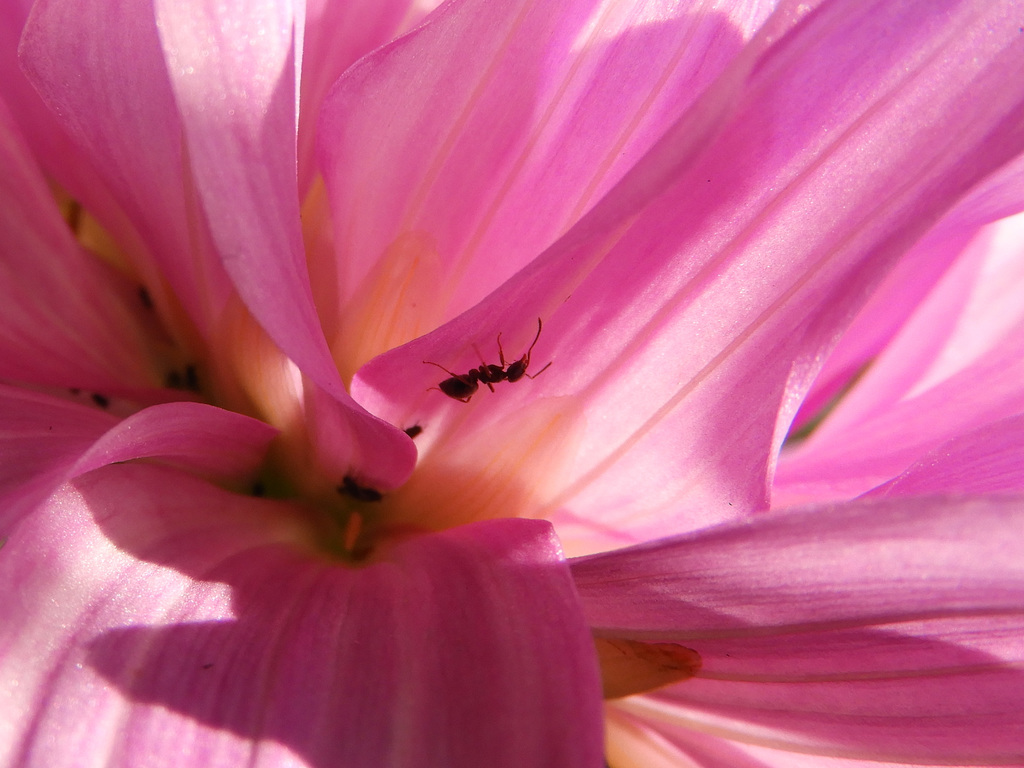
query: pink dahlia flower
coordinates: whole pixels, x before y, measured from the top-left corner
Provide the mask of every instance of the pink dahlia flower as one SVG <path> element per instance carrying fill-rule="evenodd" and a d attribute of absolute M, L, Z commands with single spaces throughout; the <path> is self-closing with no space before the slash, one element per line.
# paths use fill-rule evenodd
<path fill-rule="evenodd" d="M 722 3 L 451 0 L 434 9 L 406 0 L 238 3 L 234 0 L 10 0 L 0 6 L 0 536 L 0 764 L 11 766 L 601 767 L 798 768 L 905 764 L 1024 765 L 1024 236 L 1014 214 L 1024 208 L 1024 6 L 1008 0 L 838 0 Z"/>

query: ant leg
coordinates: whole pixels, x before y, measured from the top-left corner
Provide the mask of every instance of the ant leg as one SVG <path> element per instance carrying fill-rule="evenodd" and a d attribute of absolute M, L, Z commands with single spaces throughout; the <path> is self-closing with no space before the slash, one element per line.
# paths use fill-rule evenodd
<path fill-rule="evenodd" d="M 435 366 L 439 368 L 447 373 L 454 378 L 458 378 L 460 376 L 452 372 L 443 366 L 435 362 L 429 361 L 422 361 L 423 364 L 430 364 Z"/>
<path fill-rule="evenodd" d="M 541 369 L 537 373 L 533 374 L 524 373 L 528 378 L 533 379 L 537 378 L 539 376 L 550 367 L 553 361 L 547 364 Z"/>
<path fill-rule="evenodd" d="M 497 337 L 497 344 L 499 348 L 499 356 L 502 370 L 507 367 L 503 352 L 502 346 L 500 340 L 502 334 L 500 331 Z"/>

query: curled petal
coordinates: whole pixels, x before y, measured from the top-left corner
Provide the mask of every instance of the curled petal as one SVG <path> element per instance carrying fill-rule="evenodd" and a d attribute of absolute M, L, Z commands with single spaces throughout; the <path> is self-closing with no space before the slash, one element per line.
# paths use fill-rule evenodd
<path fill-rule="evenodd" d="M 109 464 L 139 459 L 156 459 L 220 481 L 235 481 L 250 477 L 260 465 L 266 449 L 277 430 L 251 418 L 203 404 L 184 402 L 155 405 L 121 420 L 99 408 L 20 389 L 0 386 L 0 467 L 0 493 L 3 529 L 6 533 L 17 520 L 67 480 Z"/>
<path fill-rule="evenodd" d="M 266 332 L 316 386 L 334 398 L 333 415 L 343 433 L 355 440 L 345 451 L 359 458 L 383 452 L 396 458 L 388 464 L 357 463 L 352 469 L 383 479 L 389 487 L 400 484 L 412 470 L 415 453 L 404 435 L 363 411 L 349 398 L 328 348 L 313 301 L 302 242 L 296 172 L 297 90 L 304 18 L 302 3 L 262 4 L 257 11 L 242 3 L 198 2 L 188 5 L 177 2 L 157 3 L 157 17 L 174 95 L 180 110 L 196 184 L 218 252 L 244 303 Z"/>

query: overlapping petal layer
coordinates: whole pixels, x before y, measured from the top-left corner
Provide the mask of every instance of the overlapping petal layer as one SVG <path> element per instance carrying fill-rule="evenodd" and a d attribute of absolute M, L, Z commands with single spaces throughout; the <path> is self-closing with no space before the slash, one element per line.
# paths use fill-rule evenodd
<path fill-rule="evenodd" d="M 4 678 L 19 683 L 7 690 L 0 748 L 6 763 L 24 765 L 169 766 L 188 761 L 207 766 L 446 766 L 598 765 L 601 752 L 600 693 L 591 639 L 575 601 L 573 586 L 549 524 L 530 521 L 498 521 L 406 541 L 362 569 L 346 568 L 315 553 L 301 517 L 288 505 L 233 495 L 168 469 L 128 464 L 99 470 L 65 487 L 6 544 L 0 572 L 17 596 L 3 603 L 0 637 Z"/>
<path fill-rule="evenodd" d="M 155 459 L 219 481 L 237 482 L 251 477 L 259 467 L 275 430 L 262 422 L 204 404 L 185 402 L 159 404 L 120 419 L 95 406 L 0 384 L 0 520 L 3 526 L 0 535 L 7 535 L 22 516 L 64 482 L 105 465 L 140 459 Z"/>
<path fill-rule="evenodd" d="M 297 86 L 303 19 L 301 4 L 267 6 L 257 15 L 219 4 L 159 4 L 155 9 L 129 4 L 122 8 L 102 1 L 88 6 L 57 1 L 38 6 L 25 32 L 23 58 L 35 84 L 72 134 L 103 167 L 145 246 L 152 249 L 162 271 L 207 341 L 222 342 L 211 330 L 229 302 L 229 275 L 252 315 L 312 381 L 311 387 L 325 389 L 334 400 L 335 418 L 349 438 L 345 451 L 328 459 L 390 488 L 402 482 L 411 472 L 415 451 L 404 434 L 357 408 L 344 389 L 324 341 L 310 291 L 301 238 L 296 176 Z M 80 25 L 82 12 L 90 15 L 85 28 L 116 26 L 120 35 L 112 39 L 85 35 L 65 18 L 73 13 Z M 71 78 L 68 71 L 86 61 L 91 79 Z M 65 40 L 50 31 L 63 25 L 70 29 Z M 138 91 L 147 92 L 144 109 L 136 108 Z M 142 134 L 150 140 L 144 145 L 132 139 Z M 131 69 L 120 65 L 125 59 L 138 63 Z M 124 120 L 110 120 L 110 115 L 126 115 Z"/>
<path fill-rule="evenodd" d="M 442 448 L 421 442 L 421 470 L 430 462 L 459 476 L 464 468 L 447 460 L 446 445 L 478 435 L 516 434 L 522 418 L 571 424 L 571 456 L 546 462 L 548 473 L 526 482 L 544 488 L 530 513 L 553 516 L 565 536 L 590 549 L 707 524 L 765 506 L 773 457 L 802 394 L 834 339 L 899 256 L 964 193 L 1021 151 L 1024 94 L 1011 74 L 1024 64 L 1024 46 L 1006 8 L 952 1 L 944 15 L 910 4 L 838 2 L 801 15 L 805 6 L 781 7 L 718 78 L 621 181 L 566 235 L 493 294 L 438 331 L 376 359 L 356 375 L 352 392 L 366 406 L 394 423 L 423 425 Z M 459 374 L 481 363 L 474 349 L 493 350 L 499 331 L 512 360 L 528 348 L 539 316 L 546 324 L 532 356 L 534 363 L 554 362 L 542 377 L 478 396 L 468 407 L 427 389 L 445 375 L 421 361 L 434 361 Z M 420 39 L 442 28 L 428 25 L 418 32 Z M 391 76 L 412 78 L 410 68 Z"/>
<path fill-rule="evenodd" d="M 1019 299 L 1024 286 L 1024 220 L 1019 215 L 982 229 L 946 275 L 936 284 L 867 372 L 806 443 L 783 455 L 776 481 L 777 504 L 797 499 L 836 498 L 862 493 L 901 474 L 916 462 L 932 463 L 944 452 L 949 454 L 944 463 L 951 466 L 960 450 L 945 445 L 949 440 L 961 444 L 967 435 L 988 428 L 987 449 L 1011 457 L 1017 438 L 1009 421 L 1002 428 L 996 424 L 1024 412 L 1024 306 Z M 932 473 L 935 485 L 930 489 L 917 485 L 920 492 L 953 490 L 944 484 L 940 473 Z M 974 441 L 973 463 L 982 458 L 981 443 Z M 977 466 L 972 474 L 984 481 Z M 966 466 L 959 480 L 967 479 Z"/>
<path fill-rule="evenodd" d="M 881 352 L 931 290 L 977 235 L 980 227 L 1020 212 L 1024 205 L 1024 154 L 983 181 L 906 254 L 894 270 L 873 295 L 832 352 L 803 403 L 798 420 L 803 421 L 814 417 L 870 362 Z"/>
<path fill-rule="evenodd" d="M 670 640 L 695 649 L 704 661 L 698 677 L 657 695 L 627 700 L 618 706 L 637 716 L 753 743 L 815 753 L 880 760 L 953 764 L 1015 764 L 1022 759 L 1024 696 L 1022 629 L 1024 625 L 1024 573 L 1017 549 L 1024 526 L 1021 498 L 953 501 L 921 496 L 778 513 L 672 540 L 574 561 L 572 567 L 588 618 L 599 635 Z"/>
<path fill-rule="evenodd" d="M 10 115 L 0 101 L 0 203 L 0 354 L 0 379 L 28 384 L 97 389 L 109 393 L 136 390 L 159 383 L 147 350 L 147 337 L 135 288 L 112 270 L 81 251 L 54 205 L 52 195 Z"/>
<path fill-rule="evenodd" d="M 0 580 L 15 587 L 0 609 L 0 663 L 8 680 L 0 752 L 20 764 L 199 765 L 599 765 L 599 687 L 586 618 L 604 635 L 692 644 L 705 660 L 700 679 L 617 705 L 611 729 L 651 748 L 642 764 L 793 765 L 765 746 L 885 760 L 1024 762 L 1021 624 L 1024 577 L 1014 544 L 1024 532 L 1019 499 L 956 501 L 917 498 L 920 491 L 1019 491 L 1019 416 L 1020 305 L 1012 294 L 967 296 L 968 277 L 984 276 L 985 233 L 890 346 L 892 360 L 804 454 L 829 494 L 848 476 L 876 494 L 899 498 L 773 516 L 574 563 L 586 617 L 549 524 L 506 519 L 422 534 L 487 517 L 547 514 L 581 551 L 699 527 L 766 507 L 775 453 L 824 353 L 911 243 L 920 243 L 886 293 L 914 304 L 982 221 L 1014 204 L 1024 130 L 1020 4 L 958 0 L 731 4 L 547 2 L 449 2 L 427 24 L 357 64 L 327 98 L 321 150 L 338 250 L 308 254 L 338 305 L 313 300 L 295 191 L 315 189 L 310 115 L 337 69 L 412 20 L 397 3 L 318 6 L 316 19 L 373 18 L 334 49 L 297 3 L 169 3 L 41 1 L 22 44 L 27 71 L 86 158 L 60 179 L 127 247 L 126 278 L 83 293 L 114 308 L 78 327 L 39 326 L 60 354 L 11 364 L 32 381 L 70 387 L 67 377 L 111 373 L 131 334 L 87 350 L 91 334 L 114 334 L 137 281 L 150 287 L 178 342 L 215 356 L 236 289 L 283 367 L 296 360 L 295 397 L 334 503 L 337 478 L 352 472 L 386 492 L 408 479 L 416 457 L 401 427 L 418 427 L 420 460 L 412 482 L 378 503 L 381 519 L 422 533 L 380 545 L 360 568 L 341 567 L 332 513 L 234 495 L 194 477 L 245 482 L 274 432 L 250 418 L 194 403 L 155 406 L 128 416 L 24 391 L 2 388 L 4 528 Z M 19 214 L 17 164 L 9 221 L 25 249 L 53 251 L 62 267 L 14 287 L 67 294 L 69 280 L 93 280 L 57 219 Z M 505 376 L 527 354 L 530 374 L 461 403 L 432 389 L 446 374 L 501 360 Z M 902 308 L 853 345 L 852 361 L 881 346 L 907 314 Z M 0 21 L 0 44 L 18 26 L 14 3 Z M 0 309 L 21 322 L 39 308 L 24 302 Z M 299 78 L 300 63 L 325 62 L 319 79 Z M 858 407 L 870 428 L 845 441 Z M 31 146 L 67 146 L 59 129 Z M 106 464 L 153 457 L 169 467 Z M 20 516 L 72 477 L 36 514 Z M 858 452 L 872 473 L 841 461 Z"/>
<path fill-rule="evenodd" d="M 85 158 L 86 165 L 97 169 L 113 200 L 108 201 L 86 189 L 70 187 L 73 193 L 117 238 L 141 280 L 154 291 L 154 300 L 169 315 L 185 340 L 196 331 L 207 340 L 230 292 L 227 276 L 213 252 L 206 224 L 192 183 L 187 150 L 182 141 L 183 128 L 161 49 L 152 7 L 132 2 L 67 2 L 56 0 L 36 3 L 22 37 L 19 58 L 31 81 Z M 174 296 L 165 295 L 164 280 Z M 70 166 L 76 163 L 74 155 L 65 160 Z"/>
<path fill-rule="evenodd" d="M 534 258 L 579 219 L 701 94 L 766 18 L 774 3 L 753 0 L 729 5 L 699 2 L 684 8 L 660 2 L 454 2 L 432 15 L 426 25 L 348 70 L 327 99 L 319 139 L 338 240 L 334 269 L 343 324 L 338 345 L 360 362 L 428 331 L 479 301 Z M 494 336 L 480 329 L 472 337 L 491 346 Z M 460 56 L 433 55 L 457 45 Z M 381 284 L 392 273 L 395 286 Z"/>
<path fill-rule="evenodd" d="M 311 0 L 305 4 L 305 27 L 299 101 L 300 111 L 298 139 L 299 183 L 300 195 L 308 190 L 317 171 L 315 155 L 316 129 L 325 94 L 346 69 L 362 56 L 388 42 L 400 32 L 416 24 L 437 4 L 437 0 L 364 0 L 339 2 L 335 0 Z"/>

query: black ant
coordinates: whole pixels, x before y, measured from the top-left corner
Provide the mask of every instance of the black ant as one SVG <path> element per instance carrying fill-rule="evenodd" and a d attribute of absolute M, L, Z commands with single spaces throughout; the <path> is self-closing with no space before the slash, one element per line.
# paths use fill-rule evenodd
<path fill-rule="evenodd" d="M 516 361 L 506 362 L 500 340 L 502 333 L 498 333 L 497 342 L 499 349 L 500 365 L 482 363 L 465 374 L 456 374 L 437 363 L 423 360 L 423 364 L 431 364 L 445 371 L 451 377 L 440 382 L 437 388 L 451 398 L 467 403 L 477 391 L 481 382 L 494 392 L 493 384 L 503 381 L 513 383 L 524 377 L 534 379 L 546 370 L 551 365 L 551 361 L 535 374 L 531 375 L 526 372 L 529 365 L 532 351 L 539 338 L 542 328 L 542 321 L 538 317 L 538 331 L 533 341 L 524 355 Z"/>

